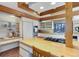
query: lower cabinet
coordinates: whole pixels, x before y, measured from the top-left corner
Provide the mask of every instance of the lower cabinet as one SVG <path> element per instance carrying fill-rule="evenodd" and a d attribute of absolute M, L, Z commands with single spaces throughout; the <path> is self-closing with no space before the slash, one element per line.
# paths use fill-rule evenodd
<path fill-rule="evenodd" d="M 20 43 L 20 48 L 19 49 L 20 51 L 19 52 L 20 56 L 25 57 L 32 57 L 32 48 L 29 46 L 22 43 Z"/>
<path fill-rule="evenodd" d="M 11 49 L 15 48 L 19 46 L 19 42 L 12 42 L 14 43 L 9 43 L 1 45 L 0 46 L 0 53 L 3 52 L 4 52 Z"/>

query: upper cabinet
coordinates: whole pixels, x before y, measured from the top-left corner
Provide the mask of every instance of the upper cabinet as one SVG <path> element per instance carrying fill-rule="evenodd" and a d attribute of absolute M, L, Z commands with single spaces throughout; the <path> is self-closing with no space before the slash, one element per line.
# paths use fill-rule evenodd
<path fill-rule="evenodd" d="M 73 20 L 73 34 L 79 34 L 79 20 L 75 20 L 74 22 Z"/>
<path fill-rule="evenodd" d="M 53 32 L 52 29 L 53 24 L 52 26 L 53 22 L 50 20 L 46 20 L 48 21 L 41 21 L 40 24 L 40 28 L 41 32 L 46 33 L 52 33 Z"/>
<path fill-rule="evenodd" d="M 44 31 L 42 32 L 48 32 L 52 34 L 52 33 L 57 34 L 55 33 L 60 34 L 66 33 L 65 32 L 65 21 L 63 20 L 52 20 L 54 21 L 50 20 L 46 20 L 48 21 L 44 21 L 40 22 L 40 29 Z"/>
<path fill-rule="evenodd" d="M 52 21 L 44 21 L 40 22 L 40 29 L 45 29 L 43 30 L 48 29 L 52 29 Z"/>

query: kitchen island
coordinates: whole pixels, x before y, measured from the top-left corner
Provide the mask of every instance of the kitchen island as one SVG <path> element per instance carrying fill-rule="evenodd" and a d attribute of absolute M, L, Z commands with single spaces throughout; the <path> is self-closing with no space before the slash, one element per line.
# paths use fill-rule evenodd
<path fill-rule="evenodd" d="M 79 42 L 75 41 L 72 43 L 76 44 L 76 48 L 75 45 L 73 48 L 69 48 L 65 46 L 65 44 L 54 42 L 49 41 L 45 40 L 43 39 L 45 38 L 34 38 L 30 39 L 25 39 L 21 41 L 20 42 L 20 55 L 24 57 L 28 57 L 32 56 L 32 46 L 34 46 L 42 50 L 49 52 L 53 55 L 59 57 L 79 57 L 79 48 L 77 47 Z"/>

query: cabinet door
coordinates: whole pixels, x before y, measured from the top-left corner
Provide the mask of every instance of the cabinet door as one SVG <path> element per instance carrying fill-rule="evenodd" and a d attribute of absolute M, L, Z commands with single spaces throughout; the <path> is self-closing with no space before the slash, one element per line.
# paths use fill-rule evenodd
<path fill-rule="evenodd" d="M 23 38 L 32 38 L 33 36 L 33 24 L 30 22 L 23 22 Z"/>
<path fill-rule="evenodd" d="M 32 57 L 32 54 L 22 48 L 20 48 L 20 56 L 25 57 Z"/>
<path fill-rule="evenodd" d="M 44 29 L 52 29 L 52 21 L 48 21 L 46 22 L 42 22 L 40 23 L 40 27 Z"/>
<path fill-rule="evenodd" d="M 31 57 L 32 55 L 32 48 L 28 46 L 23 44 L 24 43 L 20 43 L 20 50 L 19 48 L 20 51 L 19 52 L 21 56 L 26 57 Z"/>

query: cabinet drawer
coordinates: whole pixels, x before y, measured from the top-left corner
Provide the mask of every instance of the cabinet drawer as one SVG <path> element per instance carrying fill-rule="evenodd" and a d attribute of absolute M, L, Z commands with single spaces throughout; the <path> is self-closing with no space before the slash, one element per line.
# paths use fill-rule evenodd
<path fill-rule="evenodd" d="M 31 54 L 32 52 L 32 48 L 27 45 L 20 43 L 20 48 L 22 48 L 30 52 Z"/>
<path fill-rule="evenodd" d="M 23 57 L 32 57 L 32 53 L 29 52 L 23 48 L 20 47 L 20 55 Z"/>

